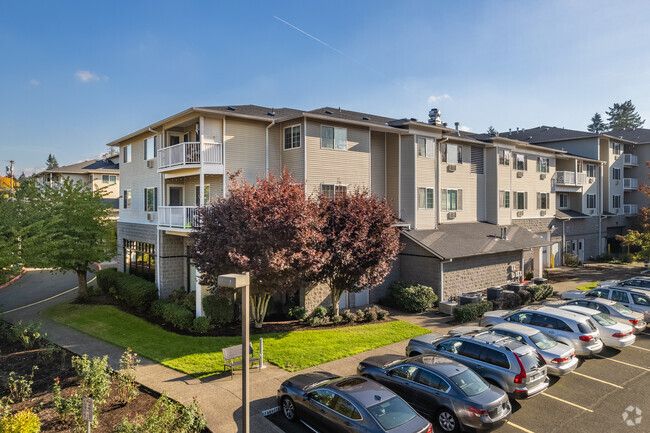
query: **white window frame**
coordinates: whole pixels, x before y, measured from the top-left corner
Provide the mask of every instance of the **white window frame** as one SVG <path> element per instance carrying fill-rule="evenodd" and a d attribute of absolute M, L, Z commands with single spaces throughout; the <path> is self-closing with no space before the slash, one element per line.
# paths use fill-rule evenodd
<path fill-rule="evenodd" d="M 596 194 L 587 194 L 586 197 L 586 208 L 589 209 L 595 209 L 596 207 Z M 593 206 L 590 206 L 590 199 L 593 200 Z"/>
<path fill-rule="evenodd" d="M 515 207 L 512 209 L 521 210 L 527 210 L 528 208 L 527 192 L 523 191 L 516 191 L 514 195 L 515 201 L 514 199 L 514 203 Z M 524 204 L 523 202 L 524 207 L 522 208 L 519 207 L 519 199 L 518 201 L 519 194 L 522 194 L 524 198 L 523 197 Z"/>
<path fill-rule="evenodd" d="M 499 193 L 499 207 L 505 209 L 507 209 L 511 208 L 511 191 L 507 190 L 500 190 Z"/>
<path fill-rule="evenodd" d="M 512 158 L 512 152 L 510 149 L 500 148 L 498 151 L 498 164 L 504 166 L 510 166 L 510 162 Z"/>
<path fill-rule="evenodd" d="M 123 209 L 128 210 L 132 209 L 132 200 L 131 189 L 124 189 L 123 192 L 122 203 Z"/>
<path fill-rule="evenodd" d="M 125 163 L 130 163 L 132 160 L 132 146 L 133 145 L 129 144 L 123 147 L 123 155 L 122 162 Z"/>
<path fill-rule="evenodd" d="M 594 164 L 587 164 L 587 173 L 588 177 L 595 178 L 596 176 L 597 171 L 596 170 L 596 165 Z"/>
<path fill-rule="evenodd" d="M 614 167 L 613 169 L 612 167 L 612 179 L 615 180 L 621 180 L 621 169 L 619 168 Z"/>
<path fill-rule="evenodd" d="M 157 136 L 153 136 L 144 140 L 144 159 L 148 161 L 149 160 L 153 160 L 157 155 Z M 149 146 L 151 146 L 151 150 L 149 150 Z"/>
<path fill-rule="evenodd" d="M 185 202 L 185 185 L 183 184 L 176 184 L 171 183 L 167 184 L 166 194 L 167 204 L 166 206 L 172 206 L 169 204 L 171 197 L 171 188 L 180 188 L 182 189 L 181 196 L 181 206 L 184 206 Z"/>
<path fill-rule="evenodd" d="M 155 212 L 157 212 L 157 188 L 155 187 L 145 187 L 144 190 L 144 212 L 150 213 Z M 154 210 L 149 210 L 148 201 L 148 190 L 153 190 L 154 197 L 153 199 L 154 201 L 151 207 Z"/>
<path fill-rule="evenodd" d="M 536 170 L 540 173 L 549 173 L 550 159 L 551 158 L 539 156 L 537 158 Z"/>
<path fill-rule="evenodd" d="M 103 174 L 102 177 L 102 183 L 105 184 L 116 184 L 117 182 L 117 176 L 115 175 L 111 175 Z"/>
<path fill-rule="evenodd" d="M 615 155 L 619 155 L 623 153 L 622 150 L 622 144 L 620 143 L 615 142 L 613 143 L 612 144 L 612 148 L 613 152 Z"/>
<path fill-rule="evenodd" d="M 622 206 L 621 199 L 621 195 L 618 195 L 616 194 L 612 196 L 612 208 L 615 209 L 620 209 Z M 618 202 L 618 207 L 616 204 L 617 200 Z"/>
<path fill-rule="evenodd" d="M 450 188 L 441 189 L 440 198 L 441 196 L 441 202 L 440 206 L 442 211 L 455 212 L 462 211 L 463 207 L 463 190 L 461 189 Z M 454 190 L 456 193 L 456 209 L 450 209 L 450 202 L 449 197 L 450 199 L 449 192 Z"/>
<path fill-rule="evenodd" d="M 569 207 L 569 195 L 566 193 L 559 193 L 558 196 L 558 209 L 568 209 Z M 564 197 L 566 204 L 564 205 L 562 204 L 563 200 Z"/>
<path fill-rule="evenodd" d="M 416 141 L 417 145 L 417 156 L 420 157 L 430 158 L 434 158 L 435 146 L 435 139 L 430 137 L 418 136 Z M 424 147 L 421 148 L 421 140 L 425 141 L 423 142 Z M 425 154 L 421 154 L 421 150 L 423 150 Z"/>
<path fill-rule="evenodd" d="M 331 125 L 321 125 L 321 148 L 324 149 L 334 150 L 347 151 L 348 149 L 348 139 L 347 128 L 330 126 Z M 328 129 L 332 129 L 333 139 L 332 143 L 332 147 L 324 146 L 324 142 L 323 133 L 326 128 Z M 345 143 L 345 147 L 340 146 L 340 143 Z M 344 135 L 345 140 L 341 139 L 344 137 L 339 137 L 339 135 Z"/>
<path fill-rule="evenodd" d="M 208 205 L 210 202 L 210 184 L 206 183 L 204 183 L 204 206 Z M 200 193 L 200 184 L 196 184 L 194 190 L 194 201 L 196 206 L 200 206 L 200 203 L 197 203 L 197 193 Z"/>
<path fill-rule="evenodd" d="M 518 171 L 527 171 L 527 161 L 528 159 L 526 154 L 520 153 L 514 153 L 513 157 L 514 161 L 513 168 L 514 169 Z M 522 164 L 522 168 L 519 168 L 519 157 L 523 158 Z"/>
<path fill-rule="evenodd" d="M 302 144 L 302 137 L 303 133 L 301 124 L 294 124 L 283 128 L 283 150 L 290 150 L 300 148 Z M 291 146 L 287 148 L 286 137 L 286 130 L 291 128 Z M 300 134 L 298 140 L 297 146 L 295 146 L 293 128 L 297 127 Z"/>
<path fill-rule="evenodd" d="M 537 192 L 537 209 L 540 210 L 546 210 L 550 209 L 550 193 L 546 192 Z M 546 199 L 546 207 L 542 206 L 542 199 L 545 195 Z"/>
<path fill-rule="evenodd" d="M 456 144 L 451 144 L 447 143 L 445 153 L 445 162 L 449 164 L 456 165 L 463 163 L 462 151 L 463 153 L 463 146 Z M 450 155 L 453 155 L 453 158 L 450 162 Z M 452 152 L 450 152 L 450 148 L 455 150 Z"/>
<path fill-rule="evenodd" d="M 337 184 L 325 183 L 321 183 L 320 187 L 321 193 L 321 194 L 325 194 L 322 187 L 327 186 L 325 187 L 331 186 L 334 195 L 333 197 L 327 196 L 332 199 L 336 198 L 337 194 L 341 194 L 341 189 L 343 189 L 343 194 L 347 193 L 348 184 Z"/>
<path fill-rule="evenodd" d="M 418 187 L 418 210 L 433 210 L 435 201 L 435 188 L 429 187 Z M 422 196 L 424 199 L 424 204 L 422 198 Z"/>

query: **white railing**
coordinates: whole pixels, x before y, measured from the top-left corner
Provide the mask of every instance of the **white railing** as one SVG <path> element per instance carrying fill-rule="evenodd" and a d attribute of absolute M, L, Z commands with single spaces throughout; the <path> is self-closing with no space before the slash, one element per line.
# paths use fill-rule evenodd
<path fill-rule="evenodd" d="M 199 223 L 198 206 L 158 206 L 158 226 L 165 227 L 184 229 L 190 230 L 194 227 L 198 227 Z"/>
<path fill-rule="evenodd" d="M 638 157 L 637 155 L 625 153 L 624 155 L 623 153 L 624 161 L 624 165 L 638 166 Z"/>
<path fill-rule="evenodd" d="M 638 189 L 638 179 L 636 178 L 624 178 L 624 189 L 634 190 Z"/>
<path fill-rule="evenodd" d="M 575 172 L 565 171 L 557 171 L 556 174 L 556 184 L 559 185 L 575 185 Z"/>
<path fill-rule="evenodd" d="M 627 215 L 636 215 L 638 212 L 638 205 L 634 204 L 625 204 L 623 205 L 624 209 L 624 214 Z"/>
<path fill-rule="evenodd" d="M 586 180 L 586 174 L 584 173 L 576 173 L 576 185 L 584 185 L 587 183 Z"/>
<path fill-rule="evenodd" d="M 159 149 L 158 154 L 160 169 L 177 166 L 193 165 L 197 165 L 201 163 L 201 155 L 203 157 L 203 163 L 222 164 L 222 144 L 214 142 L 203 142 L 203 155 L 201 154 L 201 142 L 185 142 Z"/>

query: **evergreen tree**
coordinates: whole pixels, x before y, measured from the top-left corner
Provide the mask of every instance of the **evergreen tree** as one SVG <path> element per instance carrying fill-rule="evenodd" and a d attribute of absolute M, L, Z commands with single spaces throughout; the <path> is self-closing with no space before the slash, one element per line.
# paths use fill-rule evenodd
<path fill-rule="evenodd" d="M 46 162 L 46 169 L 49 170 L 60 167 L 54 155 L 50 154 L 49 155 Z"/>
<path fill-rule="evenodd" d="M 591 119 L 592 123 L 587 127 L 588 131 L 594 133 L 599 134 L 607 130 L 607 126 L 603 121 L 601 116 L 599 113 L 595 113 L 593 117 Z"/>
<path fill-rule="evenodd" d="M 610 130 L 622 129 L 625 128 L 638 128 L 644 125 L 645 120 L 642 120 L 631 100 L 628 100 L 621 104 L 614 103 L 613 107 L 610 107 L 606 113 L 608 116 L 608 126 Z"/>
<path fill-rule="evenodd" d="M 497 135 L 497 132 L 495 128 L 491 125 L 491 127 L 490 125 L 487 131 L 487 134 L 492 135 Z"/>

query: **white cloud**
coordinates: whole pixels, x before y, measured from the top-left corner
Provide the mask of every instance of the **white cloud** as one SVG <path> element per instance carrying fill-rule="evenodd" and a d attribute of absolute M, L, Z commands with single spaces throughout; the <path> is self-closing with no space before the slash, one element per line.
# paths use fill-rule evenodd
<path fill-rule="evenodd" d="M 33 174 L 38 173 L 44 170 L 45 170 L 46 166 L 45 165 L 41 165 L 41 166 L 26 168 L 18 170 L 15 171 L 15 175 L 18 176 L 22 173 L 24 172 L 25 176 L 30 176 Z"/>
<path fill-rule="evenodd" d="M 41 84 L 38 80 L 34 79 L 31 79 L 29 82 L 29 84 L 33 86 L 37 86 Z"/>
<path fill-rule="evenodd" d="M 439 96 L 433 95 L 429 96 L 428 100 L 427 100 L 429 104 L 436 103 L 442 101 L 442 100 L 451 99 L 451 97 L 450 95 L 445 93 L 446 94 L 440 95 Z"/>
<path fill-rule="evenodd" d="M 76 79 L 82 82 L 87 82 L 96 81 L 100 80 L 99 76 L 94 73 L 91 72 L 86 70 L 79 70 L 74 74 L 76 78 Z"/>
<path fill-rule="evenodd" d="M 459 127 L 460 130 L 466 132 L 472 131 L 470 130 L 472 129 L 468 126 L 463 125 Z"/>

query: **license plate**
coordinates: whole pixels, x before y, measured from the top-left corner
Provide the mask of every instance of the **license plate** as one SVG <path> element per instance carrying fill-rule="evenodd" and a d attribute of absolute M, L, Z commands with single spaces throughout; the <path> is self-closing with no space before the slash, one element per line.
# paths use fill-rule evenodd
<path fill-rule="evenodd" d="M 497 416 L 500 416 L 501 415 L 503 411 L 503 407 L 500 405 L 499 407 L 498 405 L 497 412 Z"/>

